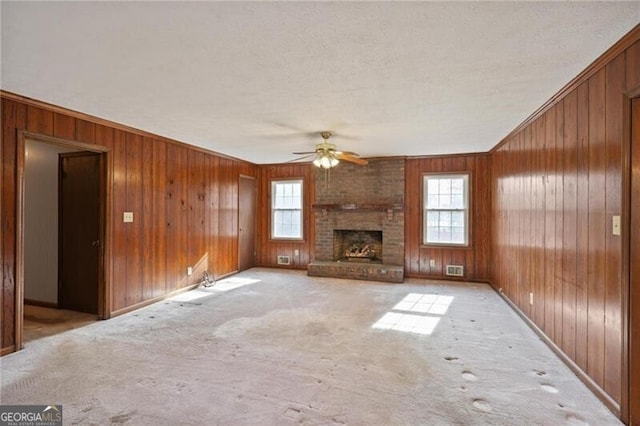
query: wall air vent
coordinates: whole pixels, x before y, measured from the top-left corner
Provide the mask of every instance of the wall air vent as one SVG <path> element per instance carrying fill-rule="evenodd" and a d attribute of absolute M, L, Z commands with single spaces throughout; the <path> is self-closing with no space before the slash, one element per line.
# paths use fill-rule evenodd
<path fill-rule="evenodd" d="M 449 276 L 453 276 L 462 277 L 464 274 L 464 267 L 460 265 L 446 265 L 446 275 Z"/>
<path fill-rule="evenodd" d="M 289 265 L 291 264 L 291 260 L 290 256 L 277 256 L 277 264 L 280 265 Z"/>

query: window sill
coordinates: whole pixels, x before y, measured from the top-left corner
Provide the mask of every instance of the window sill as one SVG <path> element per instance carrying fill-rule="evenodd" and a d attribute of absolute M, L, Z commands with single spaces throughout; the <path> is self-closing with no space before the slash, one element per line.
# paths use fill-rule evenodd
<path fill-rule="evenodd" d="M 303 239 L 297 238 L 269 238 L 269 242 L 276 243 L 306 243 L 306 239 L 302 238 Z"/>
<path fill-rule="evenodd" d="M 422 243 L 421 245 L 420 243 L 420 248 L 424 248 L 429 249 L 433 248 L 450 249 L 473 249 L 473 246 L 469 244 L 456 244 L 434 243 L 430 243 L 426 244 Z"/>

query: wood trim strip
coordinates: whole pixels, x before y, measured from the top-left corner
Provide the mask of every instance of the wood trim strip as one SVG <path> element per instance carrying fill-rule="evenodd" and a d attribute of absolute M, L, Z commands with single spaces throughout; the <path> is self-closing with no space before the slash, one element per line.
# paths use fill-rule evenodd
<path fill-rule="evenodd" d="M 621 407 L 593 380 L 550 339 L 522 310 L 503 293 L 496 289 L 491 282 L 491 287 L 540 338 L 572 371 L 601 401 L 612 412 L 619 417 L 621 413 Z"/>
<path fill-rule="evenodd" d="M 207 154 L 214 155 L 247 164 L 252 164 L 250 162 L 217 152 L 183 142 L 164 137 L 156 134 L 98 117 L 45 102 L 3 90 L 0 90 L 0 98 L 16 101 L 28 105 L 46 109 L 53 112 L 63 114 L 75 118 L 88 121 L 92 123 L 109 127 L 127 132 L 133 134 L 160 140 L 179 146 Z"/>
<path fill-rule="evenodd" d="M 23 140 L 30 139 L 40 142 L 48 143 L 62 146 L 75 148 L 80 150 L 84 150 L 94 152 L 107 152 L 109 149 L 100 145 L 90 144 L 62 138 L 50 136 L 23 130 L 19 131 Z"/>
<path fill-rule="evenodd" d="M 23 312 L 24 298 L 24 178 L 25 156 L 25 135 L 23 131 L 18 131 L 16 154 L 16 204 L 15 208 L 16 226 L 16 243 L 14 279 L 15 285 L 15 318 L 14 322 L 15 332 L 15 347 L 18 351 L 23 348 L 23 326 L 24 316 Z"/>
<path fill-rule="evenodd" d="M 11 353 L 16 352 L 15 347 L 15 345 L 13 345 L 0 349 L 0 357 L 4 356 Z"/>
<path fill-rule="evenodd" d="M 112 196 L 113 184 L 114 156 L 112 151 L 104 153 L 102 165 L 106 168 L 106 173 L 102 172 L 102 176 L 107 180 L 103 183 L 104 197 L 104 214 L 102 228 L 104 233 L 102 236 L 104 242 L 102 246 L 102 278 L 99 289 L 102 299 L 99 299 L 99 319 L 110 319 L 112 310 L 112 291 L 113 287 L 112 278 L 112 267 L 113 259 L 112 255 L 113 233 L 112 219 L 113 213 L 113 194 Z"/>
<path fill-rule="evenodd" d="M 626 97 L 633 99 L 639 97 L 640 97 L 640 85 L 639 85 L 634 88 L 630 90 L 625 93 Z"/>
<path fill-rule="evenodd" d="M 631 225 L 631 195 L 632 167 L 631 163 L 632 147 L 631 133 L 632 129 L 632 110 L 631 99 L 625 97 L 623 111 L 623 130 L 622 157 L 622 199 L 621 224 L 622 228 L 621 279 L 621 299 L 622 305 L 621 310 L 622 332 L 621 342 L 622 346 L 621 373 L 621 417 L 624 421 L 628 421 L 629 411 L 629 339 L 630 326 L 629 321 L 630 299 L 630 275 L 631 267 L 630 263 Z"/>
<path fill-rule="evenodd" d="M 640 41 L 640 24 L 638 24 L 625 35 L 617 42 L 579 74 L 562 88 L 546 102 L 522 122 L 488 152 L 493 153 L 520 131 L 532 123 L 546 112 L 568 94 L 590 78 L 620 54 L 633 45 L 635 42 Z"/>
<path fill-rule="evenodd" d="M 169 293 L 150 299 L 113 311 L 111 314 L 111 318 L 125 314 L 150 305 L 163 300 L 171 297 L 194 289 L 199 287 L 200 283 L 190 285 Z"/>
<path fill-rule="evenodd" d="M 489 156 L 491 152 L 471 152 L 469 153 L 442 154 L 428 155 L 407 156 L 401 157 L 407 160 L 416 160 L 429 159 L 427 160 L 436 159 L 455 159 L 461 157 L 482 157 Z M 393 157 L 385 157 L 388 158 L 395 158 Z"/>

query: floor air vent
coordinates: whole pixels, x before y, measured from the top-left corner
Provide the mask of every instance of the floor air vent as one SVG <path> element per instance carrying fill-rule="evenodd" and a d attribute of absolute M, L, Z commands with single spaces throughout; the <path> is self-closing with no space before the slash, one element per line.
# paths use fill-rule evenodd
<path fill-rule="evenodd" d="M 291 261 L 290 256 L 277 256 L 277 264 L 280 265 L 290 265 L 291 263 Z"/>
<path fill-rule="evenodd" d="M 464 272 L 464 267 L 460 265 L 446 265 L 446 275 L 449 276 L 455 276 L 462 277 Z"/>

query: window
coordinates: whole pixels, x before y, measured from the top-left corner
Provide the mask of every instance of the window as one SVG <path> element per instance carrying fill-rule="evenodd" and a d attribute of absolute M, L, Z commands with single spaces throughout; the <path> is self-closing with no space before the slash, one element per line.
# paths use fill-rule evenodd
<path fill-rule="evenodd" d="M 423 179 L 423 202 L 424 206 L 423 217 L 423 244 L 468 245 L 468 175 L 456 175 L 425 175 Z"/>
<path fill-rule="evenodd" d="M 302 239 L 302 192 L 303 180 L 291 180 L 289 181 L 273 181 L 271 190 L 272 206 L 272 238 L 277 239 Z"/>

